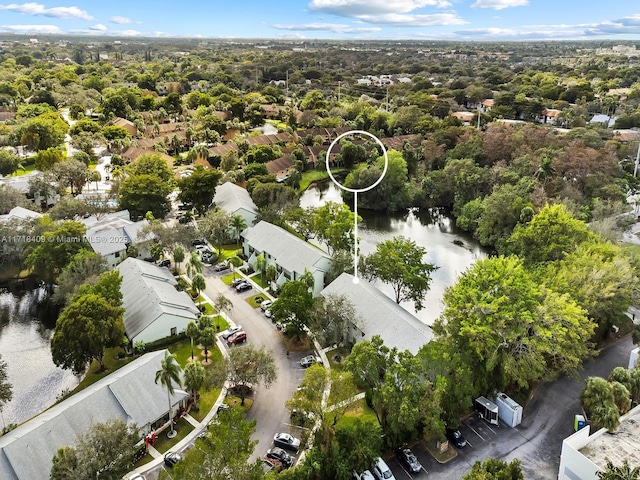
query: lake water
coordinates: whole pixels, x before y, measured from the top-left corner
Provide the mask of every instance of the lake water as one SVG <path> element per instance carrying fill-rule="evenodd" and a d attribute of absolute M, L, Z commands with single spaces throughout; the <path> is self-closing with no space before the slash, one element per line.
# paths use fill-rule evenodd
<path fill-rule="evenodd" d="M 374 252 L 377 244 L 400 235 L 407 237 L 426 249 L 425 261 L 439 267 L 432 275 L 431 288 L 425 297 L 423 309 L 416 312 L 412 302 L 402 302 L 402 306 L 426 324 L 432 325 L 442 311 L 442 299 L 446 288 L 454 284 L 458 276 L 478 260 L 488 255 L 488 251 L 472 238 L 456 228 L 454 219 L 438 211 L 423 212 L 415 209 L 406 212 L 390 214 L 385 212 L 359 211 L 363 221 L 358 227 L 359 247 L 364 256 Z M 300 201 L 302 207 L 319 206 L 329 201 L 342 201 L 341 190 L 331 181 L 309 187 L 301 196 Z M 376 286 L 390 297 L 394 298 L 392 287 L 377 281 Z"/>
<path fill-rule="evenodd" d="M 3 416 L 6 423 L 20 423 L 39 413 L 52 405 L 63 390 L 76 388 L 80 379 L 69 371 L 56 367 L 52 359 L 49 345 L 53 330 L 51 321 L 41 303 L 45 298 L 45 292 L 41 288 L 20 293 L 13 293 L 6 290 L 0 290 L 0 353 L 7 364 L 8 381 L 13 385 L 13 399 L 3 407 Z"/>

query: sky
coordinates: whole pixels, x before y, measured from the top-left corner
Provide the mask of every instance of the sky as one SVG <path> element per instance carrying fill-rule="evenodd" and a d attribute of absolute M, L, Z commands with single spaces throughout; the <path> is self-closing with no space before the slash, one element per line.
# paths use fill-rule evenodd
<path fill-rule="evenodd" d="M 399 40 L 403 39 L 444 40 L 561 40 L 586 39 L 640 40 L 640 3 L 636 0 L 327 0 L 238 0 L 234 1 L 206 0 L 127 0 L 56 0 L 56 3 L 0 3 L 0 32 L 148 37 L 319 39 Z"/>

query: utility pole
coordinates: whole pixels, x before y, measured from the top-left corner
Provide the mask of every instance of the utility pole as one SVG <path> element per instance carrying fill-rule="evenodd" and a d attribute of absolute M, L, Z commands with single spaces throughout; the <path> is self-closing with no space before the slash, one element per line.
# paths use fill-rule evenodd
<path fill-rule="evenodd" d="M 479 107 L 477 111 L 478 117 L 477 129 L 480 130 L 480 120 L 481 116 L 480 113 L 480 109 Z"/>
<path fill-rule="evenodd" d="M 289 94 L 288 79 L 288 69 L 286 72 L 286 79 L 285 83 L 286 87 L 286 96 L 287 98 Z"/>
<path fill-rule="evenodd" d="M 340 93 L 340 91 L 341 83 L 342 82 L 338 81 L 338 93 L 337 91 L 338 97 L 338 102 L 340 102 L 341 91 Z"/>

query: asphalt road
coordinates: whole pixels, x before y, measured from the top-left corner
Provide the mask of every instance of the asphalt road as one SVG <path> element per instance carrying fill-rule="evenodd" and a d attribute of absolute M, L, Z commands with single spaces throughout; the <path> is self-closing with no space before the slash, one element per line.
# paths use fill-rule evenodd
<path fill-rule="evenodd" d="M 579 398 L 588 376 L 599 376 L 606 377 L 615 366 L 627 367 L 629 354 L 633 346 L 629 335 L 608 347 L 597 357 L 586 362 L 583 370 L 577 378 L 562 377 L 555 382 L 543 384 L 537 388 L 524 411 L 522 424 L 515 428 L 511 428 L 501 423 L 498 428 L 472 416 L 464 420 L 460 430 L 470 444 L 457 452 L 457 457 L 446 464 L 439 464 L 423 448 L 412 448 L 425 470 L 418 474 L 410 474 L 394 459 L 389 459 L 388 463 L 397 480 L 416 479 L 438 479 L 445 480 L 458 479 L 468 472 L 476 461 L 493 457 L 509 461 L 517 457 L 521 462 L 524 477 L 528 480 L 551 480 L 557 478 L 563 439 L 573 433 L 573 415 L 581 413 Z"/>

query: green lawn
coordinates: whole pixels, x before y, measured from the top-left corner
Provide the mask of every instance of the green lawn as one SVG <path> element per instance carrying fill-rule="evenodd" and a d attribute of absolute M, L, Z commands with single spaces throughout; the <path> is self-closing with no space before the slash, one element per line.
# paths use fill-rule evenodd
<path fill-rule="evenodd" d="M 300 192 L 305 191 L 311 183 L 330 178 L 325 167 L 321 170 L 315 170 L 307 171 L 302 174 L 302 178 L 300 184 Z M 335 168 L 330 170 L 334 176 L 337 174 L 342 173 L 347 171 L 347 169 L 341 168 Z"/>
<path fill-rule="evenodd" d="M 219 396 L 222 388 L 215 388 L 210 390 L 204 391 L 200 391 L 199 408 L 198 412 L 192 409 L 189 414 L 198 421 L 202 421 L 209 412 L 215 403 Z"/>
<path fill-rule="evenodd" d="M 261 274 L 255 274 L 249 278 L 254 282 L 264 289 L 266 289 L 269 287 L 268 283 L 264 280 L 262 278 Z"/>
<path fill-rule="evenodd" d="M 31 172 L 35 170 L 35 166 L 36 165 L 32 164 L 31 165 L 27 165 L 24 170 L 20 169 L 7 177 L 16 177 L 24 175 Z"/>
<path fill-rule="evenodd" d="M 106 367 L 105 371 L 99 372 L 99 364 L 97 361 L 93 361 L 84 378 L 80 383 L 70 394 L 74 394 L 84 389 L 123 366 L 134 360 L 138 356 L 127 356 L 120 359 L 116 358 L 118 354 L 123 352 L 122 348 L 118 347 L 107 349 L 104 356 L 104 362 Z"/>
<path fill-rule="evenodd" d="M 259 308 L 261 302 L 267 299 L 267 297 L 266 296 L 262 294 L 258 294 L 258 295 L 253 296 L 246 299 L 246 302 L 250 304 L 253 308 Z"/>
<path fill-rule="evenodd" d="M 221 279 L 227 286 L 231 286 L 230 285 L 234 278 L 234 274 L 233 273 L 229 273 L 229 274 L 222 276 Z M 237 279 L 237 274 L 236 277 Z"/>
<path fill-rule="evenodd" d="M 221 248 L 220 261 L 231 258 L 235 256 L 240 253 L 241 253 L 241 249 L 240 246 L 234 243 L 234 244 L 223 245 Z"/>
<path fill-rule="evenodd" d="M 180 418 L 173 427 L 177 431 L 177 435 L 172 439 L 167 438 L 167 434 L 170 430 L 168 428 L 158 435 L 157 443 L 155 447 L 160 453 L 164 453 L 168 451 L 181 440 L 187 436 L 194 428 L 186 419 Z"/>
<path fill-rule="evenodd" d="M 351 405 L 343 417 L 341 418 L 336 426 L 336 429 L 347 426 L 354 423 L 356 418 L 359 418 L 361 421 L 378 425 L 378 421 L 374 411 L 367 406 L 365 400 L 361 399 Z"/>

